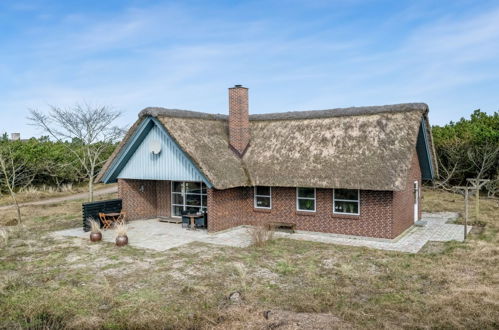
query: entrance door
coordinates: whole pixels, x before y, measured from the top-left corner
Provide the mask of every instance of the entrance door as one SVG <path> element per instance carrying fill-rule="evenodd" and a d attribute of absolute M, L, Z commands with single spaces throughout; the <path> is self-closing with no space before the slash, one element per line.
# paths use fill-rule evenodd
<path fill-rule="evenodd" d="M 420 195 L 419 188 L 419 183 L 418 181 L 414 181 L 414 222 L 418 221 L 419 211 L 419 193 Z"/>
<path fill-rule="evenodd" d="M 171 204 L 172 216 L 176 217 L 180 217 L 183 210 L 187 211 L 190 213 L 196 213 L 202 211 L 206 211 L 207 207 L 207 196 L 206 185 L 201 182 L 183 182 L 173 181 L 172 185 Z"/>

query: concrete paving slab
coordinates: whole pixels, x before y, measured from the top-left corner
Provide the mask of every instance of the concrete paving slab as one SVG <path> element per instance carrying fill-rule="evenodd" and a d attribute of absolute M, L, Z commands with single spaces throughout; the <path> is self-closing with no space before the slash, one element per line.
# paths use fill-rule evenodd
<path fill-rule="evenodd" d="M 457 213 L 446 212 L 444 213 L 424 213 L 423 218 L 427 223 L 424 227 L 413 226 L 402 235 L 393 240 L 323 233 L 300 231 L 293 234 L 279 232 L 275 233 L 276 237 L 319 242 L 333 244 L 356 246 L 387 250 L 416 253 L 429 241 L 449 241 L 453 240 L 462 241 L 464 234 L 464 226 L 450 223 L 449 222 L 457 218 Z M 205 230 L 189 230 L 184 228 L 179 224 L 161 222 L 157 219 L 131 221 L 128 225 L 128 232 L 129 242 L 131 246 L 162 251 L 181 246 L 195 241 L 213 244 L 236 247 L 245 247 L 250 245 L 251 241 L 247 227 L 242 226 L 215 233 L 209 233 Z M 89 233 L 83 231 L 81 227 L 51 233 L 55 236 L 70 236 L 88 239 Z M 115 235 L 113 230 L 105 230 L 103 234 L 103 241 L 114 242 Z M 468 233 L 472 227 L 468 226 Z"/>

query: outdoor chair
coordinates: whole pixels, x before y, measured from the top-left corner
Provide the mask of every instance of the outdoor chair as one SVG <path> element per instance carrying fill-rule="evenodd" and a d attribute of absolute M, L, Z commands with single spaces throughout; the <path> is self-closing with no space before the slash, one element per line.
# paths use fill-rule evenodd
<path fill-rule="evenodd" d="M 198 228 L 207 228 L 207 214 L 204 210 L 203 213 L 202 211 L 203 217 L 195 219 L 195 226 Z"/>
<path fill-rule="evenodd" d="M 125 224 L 126 212 L 120 212 L 120 215 L 114 220 L 115 224 Z"/>
<path fill-rule="evenodd" d="M 188 212 L 183 210 L 182 212 L 181 210 L 182 220 L 182 228 L 189 228 L 190 224 L 190 218 L 186 216 L 188 213 Z"/>
<path fill-rule="evenodd" d="M 98 214 L 101 222 L 103 226 L 103 229 L 111 229 L 111 228 L 113 224 L 113 220 L 106 217 L 105 213 L 100 213 Z"/>

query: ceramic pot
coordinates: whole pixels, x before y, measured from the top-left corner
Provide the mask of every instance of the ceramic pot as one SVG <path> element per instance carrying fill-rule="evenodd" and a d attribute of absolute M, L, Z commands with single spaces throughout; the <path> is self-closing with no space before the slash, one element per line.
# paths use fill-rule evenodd
<path fill-rule="evenodd" d="M 119 246 L 124 246 L 128 244 L 128 238 L 125 234 L 124 236 L 117 236 L 116 239 L 116 245 Z"/>
<path fill-rule="evenodd" d="M 90 241 L 93 242 L 97 242 L 102 240 L 102 233 L 100 232 L 91 232 L 90 235 Z"/>

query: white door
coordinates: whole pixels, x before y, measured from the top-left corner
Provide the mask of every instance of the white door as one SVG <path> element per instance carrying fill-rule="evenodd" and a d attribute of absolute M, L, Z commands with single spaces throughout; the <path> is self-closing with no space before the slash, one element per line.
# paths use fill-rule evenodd
<path fill-rule="evenodd" d="M 418 221 L 419 209 L 419 193 L 420 195 L 419 188 L 419 183 L 418 181 L 414 181 L 414 222 Z"/>

